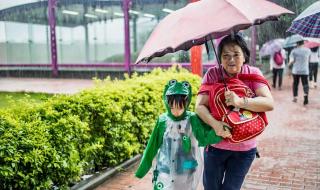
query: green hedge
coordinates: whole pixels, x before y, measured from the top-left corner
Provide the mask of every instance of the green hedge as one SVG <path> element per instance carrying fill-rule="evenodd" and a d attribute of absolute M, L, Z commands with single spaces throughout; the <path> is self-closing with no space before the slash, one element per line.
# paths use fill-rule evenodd
<path fill-rule="evenodd" d="M 19 102 L 9 110 L 0 110 L 0 189 L 49 189 L 55 186 L 61 189 L 66 189 L 75 182 L 80 180 L 80 175 L 91 173 L 106 167 L 112 167 L 121 163 L 135 155 L 142 152 L 158 115 L 164 111 L 164 107 L 161 97 L 163 88 L 167 81 L 174 78 L 178 80 L 187 80 L 192 84 L 194 98 L 200 84 L 201 79 L 182 68 L 173 67 L 168 70 L 155 69 L 150 73 L 140 76 L 134 75 L 130 78 L 112 81 L 108 79 L 97 81 L 96 87 L 74 95 L 54 96 L 44 103 L 40 104 L 30 104 L 26 102 Z M 195 97 L 190 109 L 193 110 Z"/>

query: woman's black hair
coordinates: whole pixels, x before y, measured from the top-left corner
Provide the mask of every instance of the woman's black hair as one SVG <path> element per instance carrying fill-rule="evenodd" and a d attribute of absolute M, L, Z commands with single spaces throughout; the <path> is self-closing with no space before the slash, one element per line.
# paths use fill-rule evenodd
<path fill-rule="evenodd" d="M 186 108 L 188 101 L 188 96 L 184 95 L 177 94 L 173 95 L 167 95 L 167 102 L 170 107 L 173 107 L 174 104 L 178 105 L 179 108 Z"/>
<path fill-rule="evenodd" d="M 227 44 L 231 43 L 235 43 L 235 44 L 239 45 L 243 52 L 245 59 L 245 63 L 243 64 L 249 63 L 250 57 L 250 50 L 249 50 L 247 45 L 244 39 L 238 34 L 232 34 L 223 38 L 220 43 L 218 47 L 218 56 L 220 59 L 221 61 L 221 56 L 223 47 Z"/>
<path fill-rule="evenodd" d="M 315 47 L 311 48 L 311 51 L 313 52 L 317 52 L 319 47 Z"/>

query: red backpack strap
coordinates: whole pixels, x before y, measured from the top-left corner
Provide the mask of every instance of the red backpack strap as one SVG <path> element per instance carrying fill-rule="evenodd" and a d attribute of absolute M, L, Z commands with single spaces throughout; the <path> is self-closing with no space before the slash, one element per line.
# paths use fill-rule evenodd
<path fill-rule="evenodd" d="M 224 87 L 224 84 L 219 82 L 215 82 L 217 83 L 207 83 L 201 84 L 200 88 L 199 89 L 198 94 L 200 94 L 204 93 L 209 95 L 215 91 L 215 90 L 219 88 Z"/>
<path fill-rule="evenodd" d="M 209 84 L 201 84 L 200 88 L 198 92 L 198 94 L 200 94 L 204 93 L 209 95 L 209 93 L 212 88 L 212 83 L 211 85 Z"/>
<path fill-rule="evenodd" d="M 268 86 L 269 90 L 271 89 L 269 84 L 267 80 L 262 76 L 257 74 L 238 74 L 238 78 L 242 81 L 257 82 L 262 83 Z"/>

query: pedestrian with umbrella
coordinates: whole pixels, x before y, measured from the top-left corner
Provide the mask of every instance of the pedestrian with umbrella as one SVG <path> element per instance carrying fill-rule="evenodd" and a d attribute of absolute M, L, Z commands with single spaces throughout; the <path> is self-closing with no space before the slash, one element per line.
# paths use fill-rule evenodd
<path fill-rule="evenodd" d="M 300 78 L 303 86 L 304 96 L 303 106 L 308 104 L 308 99 L 309 87 L 308 83 L 309 67 L 310 56 L 311 52 L 309 48 L 304 47 L 304 41 L 302 38 L 301 40 L 297 42 L 297 47 L 292 50 L 290 54 L 289 60 L 289 66 L 292 65 L 293 85 L 293 102 L 297 102 L 298 98 L 298 89 Z"/>
<path fill-rule="evenodd" d="M 283 47 L 285 48 L 288 53 L 288 55 L 290 55 L 292 50 L 297 47 L 297 42 L 305 40 L 304 39 L 301 35 L 297 34 L 296 34 L 289 36 L 285 39 Z M 288 73 L 290 77 L 292 74 L 292 69 L 293 65 L 288 64 Z"/>
<path fill-rule="evenodd" d="M 277 84 L 277 78 L 278 80 L 278 89 L 281 90 L 282 88 L 283 72 L 285 67 L 285 63 L 286 55 L 285 51 L 282 47 L 281 49 L 276 51 L 272 54 L 271 55 L 269 61 L 270 59 L 270 68 L 272 69 L 273 79 L 272 87 L 275 88 L 276 88 Z"/>
<path fill-rule="evenodd" d="M 278 86 L 279 90 L 281 90 L 282 84 L 283 73 L 285 66 L 286 53 L 284 49 L 281 47 L 283 47 L 284 39 L 275 39 L 265 43 L 260 50 L 259 54 L 260 56 L 264 56 L 268 55 L 269 56 L 269 60 L 270 70 L 271 70 L 273 75 L 272 86 L 274 88 L 276 88 L 277 81 L 278 79 Z"/>
<path fill-rule="evenodd" d="M 304 93 L 304 99 L 303 103 L 304 105 L 308 104 L 308 98 L 309 86 L 308 82 L 309 68 L 309 64 L 311 51 L 307 48 L 303 47 L 304 41 L 300 39 L 297 43 L 297 47 L 290 52 L 290 60 L 289 65 L 292 65 L 293 83 L 293 102 L 297 102 L 298 91 L 298 87 L 300 79 L 301 79 L 303 87 Z M 304 37 L 320 38 L 320 0 L 311 5 L 295 18 L 287 31 L 300 35 Z"/>
<path fill-rule="evenodd" d="M 312 46 L 314 47 L 310 47 L 311 51 L 309 66 L 309 84 L 310 88 L 316 88 L 317 86 L 317 81 L 318 67 L 320 60 L 319 46 Z"/>
<path fill-rule="evenodd" d="M 151 34 L 138 57 L 136 63 L 147 62 L 156 57 L 181 50 L 187 50 L 196 45 L 200 45 L 209 42 L 213 44 L 212 39 L 224 37 L 220 43 L 218 48 L 218 52 L 213 48 L 218 64 L 207 71 L 203 80 L 209 82 L 217 82 L 220 77 L 230 78 L 236 77 L 238 73 L 254 73 L 262 77 L 261 71 L 254 67 L 248 65 L 249 62 L 250 52 L 244 40 L 237 32 L 241 30 L 246 29 L 253 25 L 257 25 L 270 20 L 277 20 L 282 14 L 292 14 L 292 12 L 271 2 L 264 0 L 248 0 L 244 2 L 237 0 L 202 0 L 191 4 L 170 14 L 160 22 Z M 196 112 L 204 122 L 212 127 L 217 135 L 224 138 L 217 146 L 211 145 L 207 147 L 204 153 L 204 163 L 203 184 L 205 190 L 215 190 L 228 189 L 239 190 L 250 167 L 256 155 L 256 139 L 252 138 L 240 143 L 229 143 L 228 138 L 232 138 L 232 132 L 224 122 L 215 119 L 209 112 L 209 99 L 207 94 L 199 94 L 196 101 Z M 227 99 L 225 103 L 236 108 L 243 107 L 251 111 L 260 112 L 269 111 L 273 109 L 273 100 L 269 89 L 264 83 L 260 83 L 256 81 L 251 81 L 247 83 L 255 94 L 255 98 L 241 98 L 231 91 L 224 89 Z"/>
<path fill-rule="evenodd" d="M 309 88 L 316 88 L 317 86 L 317 80 L 318 68 L 320 60 L 320 53 L 319 49 L 320 45 L 320 38 L 304 38 L 307 40 L 304 44 L 305 47 L 310 48 L 311 52 L 310 58 L 309 69 Z"/>
<path fill-rule="evenodd" d="M 243 142 L 234 144 L 227 140 L 233 136 L 228 129 L 227 131 L 224 126 L 229 125 L 212 117 L 208 107 L 209 103 L 209 95 L 205 93 L 202 93 L 197 95 L 196 106 L 196 114 L 197 112 L 202 120 L 213 127 L 217 134 L 225 138 L 224 140 L 214 145 L 208 146 L 204 154 L 204 167 L 203 182 L 205 190 L 230 189 L 239 190 L 241 187 L 247 173 L 257 153 L 256 144 L 256 137 Z M 218 58 L 221 62 L 223 77 L 227 80 L 237 77 L 238 74 L 253 74 L 262 76 L 261 72 L 258 68 L 248 65 L 250 56 L 250 52 L 243 38 L 238 34 L 234 35 L 229 35 L 222 39 L 218 47 Z M 251 98 L 244 97 L 240 97 L 232 91 L 226 91 L 225 94 L 226 104 L 238 109 L 243 108 L 249 111 L 258 112 L 265 112 L 273 109 L 273 99 L 269 88 L 264 84 L 254 80 L 244 83 L 254 92 L 255 96 Z M 221 69 L 217 66 L 209 69 L 203 78 L 202 85 L 210 84 L 214 84 L 221 80 Z"/>

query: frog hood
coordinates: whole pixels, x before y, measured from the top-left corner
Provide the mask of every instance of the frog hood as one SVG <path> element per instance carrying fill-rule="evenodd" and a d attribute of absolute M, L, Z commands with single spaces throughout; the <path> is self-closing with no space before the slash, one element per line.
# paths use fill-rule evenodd
<path fill-rule="evenodd" d="M 177 120 L 184 118 L 185 116 L 191 101 L 192 95 L 192 89 L 190 83 L 186 81 L 178 82 L 177 80 L 173 79 L 174 80 L 170 80 L 165 86 L 163 93 L 163 100 L 165 104 L 167 112 L 168 112 L 170 118 Z M 178 96 L 181 95 L 186 97 L 185 99 L 186 103 L 184 109 L 184 111 L 182 115 L 178 117 L 175 117 L 171 112 L 171 111 L 168 98 L 170 96 L 176 96 L 174 95 Z"/>

